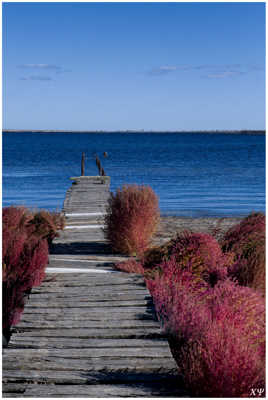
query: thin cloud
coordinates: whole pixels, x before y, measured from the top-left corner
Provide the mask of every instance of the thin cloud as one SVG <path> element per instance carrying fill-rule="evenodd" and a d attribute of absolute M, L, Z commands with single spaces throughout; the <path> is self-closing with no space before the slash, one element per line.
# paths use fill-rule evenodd
<path fill-rule="evenodd" d="M 16 67 L 26 69 L 30 69 L 53 70 L 61 70 L 62 68 L 63 67 L 51 64 L 23 64 Z"/>
<path fill-rule="evenodd" d="M 17 65 L 17 68 L 25 70 L 29 70 L 29 74 L 31 73 L 35 75 L 25 76 L 18 79 L 22 80 L 29 81 L 29 80 L 42 81 L 50 81 L 55 80 L 56 75 L 71 72 L 71 70 L 66 69 L 61 66 L 53 64 L 37 63 L 27 63 L 29 64 L 25 64 Z M 45 74 L 46 73 L 50 75 L 43 75 L 42 72 Z"/>
<path fill-rule="evenodd" d="M 180 70 L 187 70 L 191 68 L 190 66 L 186 65 L 176 65 L 178 66 L 170 65 L 164 65 L 157 68 L 155 68 L 150 71 L 149 70 L 149 75 L 161 75 L 168 74 L 168 73 Z"/>
<path fill-rule="evenodd" d="M 48 76 L 35 75 L 33 76 L 25 77 L 21 77 L 20 80 L 29 81 L 29 80 L 38 81 L 50 81 L 54 80 L 52 78 Z"/>
<path fill-rule="evenodd" d="M 243 75 L 252 71 L 258 71 L 264 68 L 254 65 L 247 65 L 243 66 L 242 64 L 226 64 L 220 65 L 212 64 L 186 65 L 180 64 L 178 65 L 164 65 L 150 70 L 147 74 L 151 76 L 157 76 L 164 75 L 181 71 L 201 71 L 206 74 L 201 76 L 203 78 L 212 78 L 219 79 L 226 78 Z"/>
<path fill-rule="evenodd" d="M 212 73 L 205 76 L 204 77 L 211 79 L 221 79 L 236 76 L 245 74 L 245 72 L 239 71 L 222 71 L 224 72 L 216 73 Z"/>

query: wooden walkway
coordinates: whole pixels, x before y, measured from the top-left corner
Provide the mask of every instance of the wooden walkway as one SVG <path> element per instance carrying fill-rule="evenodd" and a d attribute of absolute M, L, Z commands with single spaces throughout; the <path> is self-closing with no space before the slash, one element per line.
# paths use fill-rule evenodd
<path fill-rule="evenodd" d="M 113 255 L 103 237 L 101 214 L 93 215 L 103 211 L 90 209 L 90 212 L 67 212 L 67 225 L 60 238 L 54 241 L 54 245 L 47 271 L 47 276 L 41 287 L 33 289 L 26 307 L 21 321 L 15 328 L 8 347 L 3 353 L 3 397 L 185 397 L 185 392 L 182 390 L 175 363 L 171 355 L 168 344 L 155 317 L 151 298 L 141 276 L 119 272 L 113 268 L 113 264 L 126 258 Z"/>

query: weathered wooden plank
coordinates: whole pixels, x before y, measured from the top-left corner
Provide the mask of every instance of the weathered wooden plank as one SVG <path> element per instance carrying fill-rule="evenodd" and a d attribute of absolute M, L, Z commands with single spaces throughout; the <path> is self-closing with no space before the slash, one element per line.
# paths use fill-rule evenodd
<path fill-rule="evenodd" d="M 106 303 L 112 301 L 116 302 L 117 301 L 150 301 L 151 298 L 145 291 L 137 290 L 138 291 L 132 290 L 129 292 L 104 293 L 98 293 L 92 294 L 92 290 L 87 294 L 79 294 L 76 290 L 69 293 L 69 289 L 67 293 L 53 293 L 53 295 L 50 293 L 41 293 L 43 292 L 35 293 L 31 293 L 30 297 L 31 299 L 31 303 L 37 301 L 49 301 L 53 298 L 55 302 L 64 300 L 65 298 L 66 302 L 67 302 L 73 299 L 73 301 L 82 301 L 80 302 L 88 301 L 89 304 L 94 303 Z"/>
<path fill-rule="evenodd" d="M 116 282 L 111 282 L 109 285 L 109 282 L 96 282 L 94 285 L 94 279 L 90 282 L 83 282 L 81 278 L 81 280 L 80 284 L 79 282 L 63 281 L 53 285 L 45 285 L 42 287 L 46 290 L 56 290 L 58 291 L 62 287 L 65 292 L 65 288 L 79 288 L 83 289 L 88 288 L 88 292 L 92 291 L 91 290 L 91 287 L 97 289 L 98 287 L 99 291 L 111 291 L 115 292 L 115 291 L 123 289 L 124 290 L 129 289 L 127 290 L 132 289 L 137 290 L 138 286 L 144 289 L 144 285 L 140 283 L 135 284 L 131 284 L 131 282 L 127 283 L 121 282 L 120 281 Z M 39 288 L 34 289 L 35 292 L 42 291 L 43 293 L 43 290 Z M 101 276 L 105 275 L 106 274 L 102 274 Z"/>
<path fill-rule="evenodd" d="M 110 309 L 116 307 L 120 309 L 124 309 L 130 307 L 145 307 L 151 305 L 150 301 L 145 299 L 125 301 L 123 300 L 115 300 L 94 302 L 94 301 L 89 302 L 88 298 L 78 299 L 80 300 L 70 299 L 56 299 L 52 298 L 40 299 L 36 298 L 32 299 L 27 309 L 38 308 L 47 308 L 47 309 L 51 308 L 55 309 L 55 307 L 61 307 L 63 306 L 73 308 L 73 307 L 78 308 L 82 308 L 86 307 L 89 308 L 93 308 Z"/>
<path fill-rule="evenodd" d="M 136 373 L 136 374 L 141 373 L 147 374 L 158 373 L 159 371 L 174 372 L 178 371 L 176 366 L 169 357 L 165 358 L 157 358 L 153 360 L 148 358 L 133 358 L 123 357 L 119 359 L 103 359 L 99 358 L 77 359 L 66 358 L 56 359 L 51 358 L 41 359 L 26 359 L 23 363 L 23 360 L 13 358 L 9 360 L 8 364 L 4 362 L 3 365 L 4 372 L 19 371 L 24 371 L 27 375 L 27 371 L 49 371 L 70 372 L 74 371 L 86 374 L 87 373 L 101 372 L 118 373 L 124 371 L 125 374 Z"/>
<path fill-rule="evenodd" d="M 48 286 L 55 286 L 57 287 L 65 284 L 69 284 L 73 283 L 73 287 L 74 285 L 80 286 L 82 280 L 84 284 L 89 284 L 89 285 L 94 283 L 97 285 L 103 284 L 100 286 L 111 285 L 119 285 L 117 284 L 125 285 L 127 284 L 136 286 L 137 285 L 145 287 L 144 279 L 140 275 L 134 274 L 130 274 L 118 272 L 114 273 L 100 275 L 97 273 L 93 273 L 89 275 L 86 273 L 74 273 L 71 275 L 67 273 L 58 275 L 56 280 L 52 282 L 43 282 L 41 287 L 38 289 Z"/>
<path fill-rule="evenodd" d="M 140 292 L 148 295 L 148 292 L 143 286 L 126 284 L 114 286 L 104 285 L 93 285 L 89 287 L 88 285 L 80 286 L 50 286 L 39 288 L 34 288 L 31 294 L 38 293 L 78 293 L 80 292 L 82 296 L 87 293 L 89 296 L 95 293 L 103 293 L 104 297 L 107 294 L 112 294 L 114 295 L 119 293 L 128 291 L 130 293 L 132 290 L 136 292 L 139 290 Z M 66 287 L 69 287 L 67 292 Z"/>
<path fill-rule="evenodd" d="M 105 327 L 106 328 L 87 327 L 81 328 L 77 327 L 67 328 L 66 325 L 62 328 L 58 327 L 50 327 L 52 326 L 42 328 L 42 326 L 16 327 L 16 330 L 21 337 L 28 337 L 28 335 L 38 337 L 50 337 L 59 338 L 69 337 L 73 338 L 104 339 L 114 339 L 153 338 L 165 338 L 166 336 L 159 327 L 152 327 L 151 326 L 149 330 L 146 325 L 142 327 L 136 326 L 136 322 L 134 327 L 125 328 L 120 325 L 115 328 L 111 328 Z M 13 343 L 13 336 L 15 335 L 14 333 L 11 339 Z"/>
<path fill-rule="evenodd" d="M 74 318 L 67 318 L 63 317 L 59 319 L 59 317 L 52 317 L 44 319 L 39 318 L 33 319 L 35 318 L 24 319 L 18 324 L 18 329 L 22 329 L 22 328 L 43 330 L 48 328 L 52 329 L 63 328 L 69 329 L 76 328 L 84 328 L 97 329 L 101 328 L 109 330 L 118 328 L 119 329 L 133 329 L 138 331 L 142 328 L 145 330 L 159 326 L 157 322 L 152 319 L 140 318 L 135 318 L 132 316 L 123 320 L 114 317 L 113 319 L 107 320 L 103 317 L 90 317 L 86 318 L 86 316 Z"/>
<path fill-rule="evenodd" d="M 56 261 L 58 260 L 54 260 L 49 262 L 48 267 L 60 267 L 69 268 L 67 267 L 76 268 L 74 267 L 80 268 L 84 267 L 85 268 L 90 268 L 90 267 L 103 269 L 105 267 L 114 267 L 114 261 L 111 260 L 110 262 L 106 261 L 86 261 L 62 260 Z M 119 272 L 118 270 L 114 269 L 115 271 Z"/>
<path fill-rule="evenodd" d="M 159 358 L 153 361 L 145 358 L 143 359 L 130 359 L 126 358 L 118 359 L 103 360 L 96 358 L 90 358 L 92 359 L 85 360 L 61 359 L 56 361 L 51 359 L 41 360 L 25 361 L 24 363 L 20 360 L 10 360 L 8 367 L 3 363 L 3 367 L 6 373 L 10 372 L 23 371 L 27 376 L 27 372 L 40 371 L 51 371 L 65 373 L 69 373 L 74 371 L 81 374 L 106 372 L 111 374 L 123 372 L 126 374 L 136 373 L 137 374 L 141 373 L 148 374 L 158 373 L 161 371 L 165 371 L 168 373 L 176 373 L 177 369 L 176 365 L 172 363 L 170 359 L 166 358 Z"/>
<path fill-rule="evenodd" d="M 79 286 L 82 280 L 85 283 L 89 283 L 93 282 L 97 284 L 101 284 L 101 283 L 109 285 L 118 284 L 128 284 L 137 285 L 141 286 L 146 287 L 143 279 L 141 275 L 137 274 L 130 274 L 124 273 L 114 270 L 114 272 L 108 273 L 101 275 L 97 272 L 92 271 L 90 275 L 86 272 L 73 272 L 71 276 L 69 273 L 58 274 L 56 281 L 48 282 L 43 282 L 41 287 L 50 286 L 55 286 L 57 287 L 66 283 L 71 283 L 76 284 Z M 97 265 L 93 266 L 94 270 L 103 270 L 102 266 Z M 88 270 L 88 266 L 82 266 Z M 79 268 L 81 268 L 80 264 Z M 47 266 L 50 267 L 50 265 Z M 71 266 L 68 267 L 71 268 Z"/>
<path fill-rule="evenodd" d="M 59 274 L 57 277 L 57 283 L 55 279 L 55 284 L 56 284 L 62 281 L 71 281 L 78 282 L 82 280 L 86 282 L 90 282 L 93 280 L 97 282 L 100 281 L 109 282 L 113 283 L 118 281 L 122 282 L 124 281 L 127 283 L 141 283 L 145 286 L 143 277 L 138 274 L 130 274 L 114 269 L 112 273 L 106 274 L 100 276 L 98 272 L 92 272 L 90 276 L 86 271 L 81 273 L 75 272 L 70 276 L 67 272 L 64 274 Z M 78 265 L 79 264 L 79 268 L 83 268 L 83 267 L 87 269 L 91 267 L 98 271 L 103 269 L 103 264 L 99 263 L 80 263 L 72 262 L 74 263 L 68 263 L 68 265 L 65 261 L 65 268 L 72 268 L 72 264 Z M 55 267 L 55 264 L 48 264 L 47 267 Z M 46 283 L 46 281 L 45 280 L 42 284 L 43 287 Z M 110 263 L 107 265 L 110 266 L 114 264 Z"/>
<path fill-rule="evenodd" d="M 129 384 L 83 385 L 49 385 L 44 387 L 43 385 L 28 385 L 24 397 L 92 397 L 135 397 L 184 397 L 185 393 L 180 387 L 179 379 L 178 382 L 171 382 L 167 385 L 163 385 L 163 382 L 155 382 L 147 384 L 145 383 Z"/>
<path fill-rule="evenodd" d="M 64 358 L 73 359 L 106 358 L 112 359 L 114 357 L 127 358 L 125 357 L 148 358 L 155 358 L 170 357 L 171 353 L 169 347 L 157 347 L 159 348 L 146 347 L 142 349 L 142 353 L 140 348 L 134 347 L 129 348 L 127 347 L 118 347 L 106 349 L 101 348 L 79 349 L 81 348 L 73 349 L 39 349 L 38 352 L 34 349 L 17 349 L 9 348 L 7 352 L 4 353 L 3 358 L 3 362 L 8 359 L 16 359 L 14 358 L 22 359 L 23 357 L 23 362 L 28 359 L 33 359 L 42 361 L 46 357 L 50 357 L 50 359 Z"/>
<path fill-rule="evenodd" d="M 85 268 L 86 270 L 91 269 L 98 269 L 118 272 L 114 267 L 114 266 L 113 262 L 108 263 L 102 262 L 93 263 L 85 262 L 76 262 L 70 261 L 72 262 L 64 261 L 66 262 L 61 261 L 57 262 L 49 263 L 47 267 L 52 268 L 73 268 L 71 269 L 77 268 L 82 269 L 80 268 Z"/>
<path fill-rule="evenodd" d="M 178 376 L 177 369 L 166 370 L 166 368 L 159 367 L 158 370 L 151 373 L 134 372 L 134 373 L 122 371 L 118 372 L 109 372 L 109 370 L 103 371 L 88 371 L 84 373 L 80 371 L 56 371 L 38 370 L 40 371 L 30 370 L 21 371 L 15 370 L 3 370 L 2 376 L 3 378 L 3 382 L 15 382 L 22 381 L 33 383 L 43 383 L 50 384 L 48 383 L 61 384 L 74 384 L 78 385 L 83 384 L 100 384 L 113 383 L 117 384 L 121 383 L 142 382 L 158 382 L 162 380 L 168 385 L 170 377 L 172 380 Z"/>
<path fill-rule="evenodd" d="M 43 348 L 41 347 L 50 348 L 103 348 L 107 349 L 111 347 L 131 348 L 133 347 L 140 348 L 148 347 L 153 348 L 166 347 L 166 339 L 161 338 L 159 339 L 125 339 L 94 339 L 64 338 L 60 337 L 56 338 L 46 337 L 37 337 L 28 335 L 27 337 L 21 337 L 21 335 L 16 335 L 14 342 L 8 347 L 13 348 L 19 347 L 22 348 L 26 347 Z"/>
<path fill-rule="evenodd" d="M 17 393 L 23 393 L 25 390 L 25 385 L 20 383 L 15 383 L 9 384 L 11 383 L 5 383 L 2 388 L 3 392 L 8 393 L 12 393 L 10 392 Z"/>
<path fill-rule="evenodd" d="M 56 328 L 66 326 L 66 328 L 80 327 L 90 327 L 101 328 L 106 326 L 107 328 L 115 328 L 120 326 L 122 328 L 138 328 L 143 327 L 148 329 L 151 326 L 158 326 L 158 322 L 154 315 L 142 313 L 138 314 L 126 313 L 118 313 L 118 315 L 111 314 L 91 314 L 87 313 L 71 314 L 66 314 L 63 309 L 62 313 L 54 314 L 42 314 L 43 318 L 37 313 L 35 314 L 27 313 L 17 326 L 20 328 L 25 327 L 32 327 L 34 326 L 39 329 L 46 327 Z"/>
<path fill-rule="evenodd" d="M 145 329 L 150 327 L 158 326 L 157 320 L 153 316 L 141 314 L 141 315 L 135 314 L 137 315 L 128 314 L 122 320 L 121 315 L 116 316 L 112 316 L 107 320 L 105 316 L 99 315 L 76 315 L 72 316 L 68 315 L 48 315 L 43 319 L 36 314 L 36 318 L 31 314 L 30 314 L 22 320 L 17 326 L 20 328 L 24 328 L 35 327 L 39 329 L 42 329 L 46 327 L 51 328 L 63 327 L 65 323 L 66 328 L 75 328 L 73 327 L 82 328 L 87 328 L 85 327 L 94 328 L 102 328 L 106 326 L 108 330 L 108 328 L 115 328 L 119 326 L 122 328 L 139 328 L 143 327 Z"/>
<path fill-rule="evenodd" d="M 63 306 L 61 307 L 55 304 L 53 310 L 46 307 L 40 307 L 38 308 L 29 306 L 25 308 L 24 313 L 25 317 L 29 314 L 37 313 L 39 316 L 40 314 L 57 315 L 62 314 L 63 311 L 65 315 L 69 314 L 74 316 L 79 314 L 82 315 L 86 315 L 97 316 L 101 314 L 103 317 L 108 316 L 112 319 L 117 318 L 118 314 L 124 318 L 125 315 L 130 314 L 134 316 L 137 314 L 148 314 L 148 313 L 152 314 L 152 310 L 148 308 L 142 307 L 136 306 L 138 307 L 114 307 L 108 308 L 108 307 L 100 309 L 99 307 L 90 307 L 86 306 L 82 308 L 80 307 L 75 307 Z"/>

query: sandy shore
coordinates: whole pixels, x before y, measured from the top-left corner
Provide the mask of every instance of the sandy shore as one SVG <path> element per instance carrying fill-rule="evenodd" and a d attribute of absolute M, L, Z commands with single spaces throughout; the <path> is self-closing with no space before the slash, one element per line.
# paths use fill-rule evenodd
<path fill-rule="evenodd" d="M 217 229 L 216 239 L 220 239 L 227 230 L 232 226 L 240 222 L 243 218 L 196 218 L 180 217 L 172 216 L 170 217 L 161 217 L 159 226 L 153 240 L 154 245 L 161 244 L 175 236 L 177 232 L 182 232 L 186 230 L 197 232 L 203 232 L 211 234 Z"/>

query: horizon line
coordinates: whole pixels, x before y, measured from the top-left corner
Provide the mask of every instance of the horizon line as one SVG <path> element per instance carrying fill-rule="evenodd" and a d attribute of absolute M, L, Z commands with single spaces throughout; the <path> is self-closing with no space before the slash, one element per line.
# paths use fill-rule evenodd
<path fill-rule="evenodd" d="M 6 132 L 31 133 L 258 133 L 266 133 L 266 129 L 205 129 L 199 130 L 195 129 L 191 130 L 177 130 L 173 129 L 163 130 L 157 130 L 153 129 L 149 130 L 141 129 L 127 129 L 109 130 L 105 129 L 91 130 L 93 129 L 87 130 L 77 130 L 55 129 L 2 129 L 2 133 Z"/>

